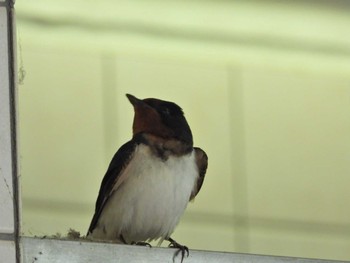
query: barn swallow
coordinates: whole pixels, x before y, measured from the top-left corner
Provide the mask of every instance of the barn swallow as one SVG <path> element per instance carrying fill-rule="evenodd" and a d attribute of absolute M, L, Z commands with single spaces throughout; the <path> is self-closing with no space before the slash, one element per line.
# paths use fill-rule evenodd
<path fill-rule="evenodd" d="M 95 207 L 95 211 L 87 234 L 88 238 L 95 240 L 109 240 L 117 243 L 132 244 L 146 244 L 153 240 L 159 240 L 159 244 L 165 240 L 170 242 L 169 247 L 173 247 L 178 249 L 173 258 L 181 251 L 183 261 L 185 253 L 189 254 L 188 248 L 178 243 L 170 237 L 184 212 L 189 201 L 193 200 L 201 189 L 207 168 L 208 158 L 205 152 L 201 149 L 193 146 L 193 139 L 191 130 L 184 116 L 182 109 L 175 103 L 152 98 L 141 100 L 130 94 L 125 94 L 134 108 L 133 133 L 132 139 L 120 147 L 112 159 L 101 184 Z"/>

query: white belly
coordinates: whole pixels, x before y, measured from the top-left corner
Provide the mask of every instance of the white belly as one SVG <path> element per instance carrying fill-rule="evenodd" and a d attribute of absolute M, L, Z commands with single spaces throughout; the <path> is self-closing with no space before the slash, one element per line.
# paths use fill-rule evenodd
<path fill-rule="evenodd" d="M 194 152 L 182 157 L 169 157 L 168 160 L 164 161 L 151 154 L 150 149 L 146 146 L 141 144 L 137 148 L 134 156 L 125 172 L 125 180 L 109 199 L 102 212 L 97 226 L 92 234 L 92 238 L 114 240 L 119 238 L 121 233 L 127 242 L 152 240 L 160 238 L 168 238 L 174 230 L 189 201 L 191 193 L 198 175 L 195 159 Z"/>

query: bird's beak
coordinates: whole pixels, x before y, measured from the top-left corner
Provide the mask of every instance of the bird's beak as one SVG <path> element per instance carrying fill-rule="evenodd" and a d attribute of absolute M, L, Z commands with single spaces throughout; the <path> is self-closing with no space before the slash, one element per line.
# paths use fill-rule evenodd
<path fill-rule="evenodd" d="M 130 94 L 126 94 L 126 95 L 130 102 L 133 106 L 134 110 L 133 133 L 134 135 L 143 132 L 147 133 L 154 132 L 155 128 L 159 124 L 160 120 L 159 113 L 158 115 L 157 111 L 150 106 L 143 100 L 139 99 L 134 96 Z"/>
<path fill-rule="evenodd" d="M 126 95 L 130 102 L 134 107 L 138 105 L 143 102 L 143 101 L 130 94 L 126 94 Z"/>

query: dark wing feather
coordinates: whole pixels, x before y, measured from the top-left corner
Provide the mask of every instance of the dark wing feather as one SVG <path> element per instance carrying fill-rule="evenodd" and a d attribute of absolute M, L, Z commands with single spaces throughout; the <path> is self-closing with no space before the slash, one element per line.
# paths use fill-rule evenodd
<path fill-rule="evenodd" d="M 192 191 L 190 198 L 190 200 L 193 200 L 200 190 L 202 186 L 206 172 L 208 164 L 208 157 L 205 152 L 201 149 L 196 147 L 194 147 L 195 152 L 196 162 L 198 168 L 199 174 L 197 181 Z"/>
<path fill-rule="evenodd" d="M 99 192 L 95 207 L 95 212 L 90 225 L 87 235 L 93 231 L 98 221 L 100 215 L 107 201 L 111 194 L 113 188 L 116 183 L 120 177 L 123 171 L 128 164 L 132 158 L 137 144 L 133 139 L 123 145 L 116 153 L 112 159 L 105 175 L 102 181 Z"/>

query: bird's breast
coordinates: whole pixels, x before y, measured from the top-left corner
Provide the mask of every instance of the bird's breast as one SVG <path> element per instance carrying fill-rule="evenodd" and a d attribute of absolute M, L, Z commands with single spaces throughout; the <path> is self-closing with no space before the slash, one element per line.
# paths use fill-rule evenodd
<path fill-rule="evenodd" d="M 169 156 L 168 160 L 163 160 L 153 154 L 149 146 L 140 144 L 136 149 L 132 159 L 122 175 L 124 178 L 122 183 L 116 186 L 115 192 L 106 205 L 106 210 L 109 215 L 109 227 L 113 231 L 122 233 L 124 238 L 128 241 L 150 240 L 160 238 L 166 238 L 172 233 L 187 205 L 198 174 L 195 162 L 194 152 L 181 156 Z M 106 212 L 100 219 L 106 218 Z"/>

